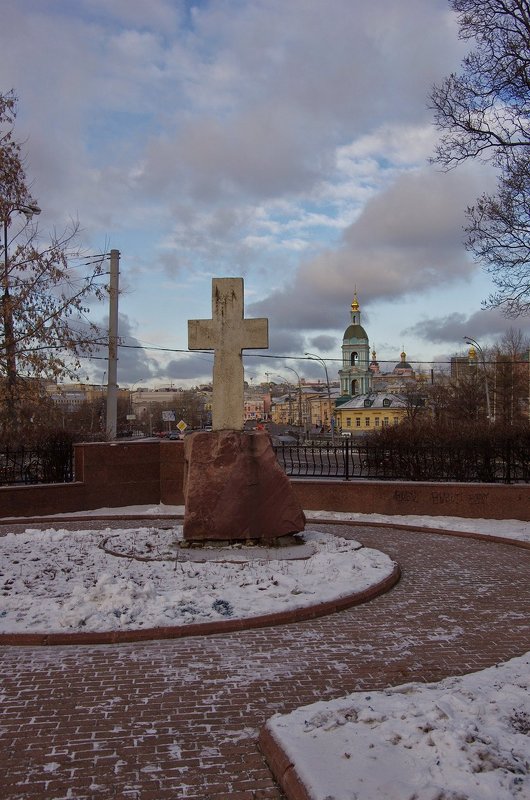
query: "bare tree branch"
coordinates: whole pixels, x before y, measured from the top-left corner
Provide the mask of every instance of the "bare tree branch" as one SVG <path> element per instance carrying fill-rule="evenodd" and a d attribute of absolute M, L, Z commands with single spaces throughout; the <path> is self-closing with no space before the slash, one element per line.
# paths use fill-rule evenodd
<path fill-rule="evenodd" d="M 530 308 L 530 5 L 527 0 L 449 0 L 458 15 L 461 39 L 475 42 L 475 49 L 463 60 L 463 72 L 459 75 L 452 74 L 432 90 L 431 102 L 435 123 L 443 134 L 432 161 L 445 169 L 451 169 L 470 159 L 478 159 L 492 164 L 500 171 L 496 196 L 483 195 L 474 206 L 467 209 L 466 246 L 491 275 L 497 289 L 485 302 L 486 306 L 500 306 L 508 316 L 527 314 Z"/>

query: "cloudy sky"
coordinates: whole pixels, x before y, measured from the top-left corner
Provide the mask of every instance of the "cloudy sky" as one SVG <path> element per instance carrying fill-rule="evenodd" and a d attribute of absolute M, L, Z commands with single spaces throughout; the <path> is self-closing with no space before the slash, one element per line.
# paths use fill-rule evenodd
<path fill-rule="evenodd" d="M 115 247 L 121 251 L 120 333 L 125 343 L 146 349 L 120 348 L 119 384 L 193 384 L 210 378 L 212 357 L 187 353 L 187 319 L 211 316 L 211 277 L 244 276 L 247 315 L 270 318 L 270 353 L 293 360 L 245 358 L 247 378 L 258 382 L 267 372 L 285 376 L 288 364 L 305 377 L 321 377 L 322 365 L 302 359 L 307 350 L 329 360 L 330 377 L 336 375 L 342 335 L 349 322 L 349 307 L 356 287 L 368 335 L 384 370 L 394 365 L 403 346 L 411 362 L 430 362 L 463 351 L 462 336 L 469 335 L 486 345 L 515 324 L 497 312 L 480 310 L 493 284 L 462 248 L 464 211 L 481 192 L 494 188 L 494 175 L 476 163 L 444 175 L 427 162 L 437 139 L 427 101 L 432 84 L 459 68 L 465 50 L 447 0 L 106 0 L 20 0 L 2 3 L 0 90 L 14 89 L 19 97 L 17 137 L 24 141 L 33 193 L 43 210 L 39 223 L 43 233 L 78 217 L 87 253 Z M 106 362 L 92 362 L 92 378 L 101 381 Z M 106 308 L 93 308 L 93 319 L 104 320 Z"/>

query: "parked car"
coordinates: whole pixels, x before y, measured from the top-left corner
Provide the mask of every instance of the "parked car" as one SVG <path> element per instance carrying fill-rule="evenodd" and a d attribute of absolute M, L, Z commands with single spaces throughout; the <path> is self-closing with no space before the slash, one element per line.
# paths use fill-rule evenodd
<path fill-rule="evenodd" d="M 283 445 L 287 446 L 292 445 L 297 445 L 298 441 L 295 437 L 287 435 L 272 435 L 271 438 L 273 445 L 277 446 L 279 445 Z"/>

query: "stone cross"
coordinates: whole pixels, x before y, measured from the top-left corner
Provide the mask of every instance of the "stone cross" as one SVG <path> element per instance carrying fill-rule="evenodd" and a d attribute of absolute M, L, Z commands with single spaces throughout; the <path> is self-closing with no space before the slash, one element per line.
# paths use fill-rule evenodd
<path fill-rule="evenodd" d="M 244 373 L 242 359 L 242 350 L 268 348 L 268 320 L 264 318 L 244 319 L 244 283 L 242 278 L 212 278 L 212 319 L 188 320 L 188 346 L 190 350 L 214 350 L 212 413 L 212 429 L 217 430 L 242 430 L 244 423 Z"/>

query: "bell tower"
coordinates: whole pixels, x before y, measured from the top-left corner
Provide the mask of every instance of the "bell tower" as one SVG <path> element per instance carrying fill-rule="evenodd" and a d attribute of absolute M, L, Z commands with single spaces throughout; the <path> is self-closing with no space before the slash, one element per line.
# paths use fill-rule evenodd
<path fill-rule="evenodd" d="M 361 324 L 361 312 L 356 291 L 351 306 L 351 322 L 344 334 L 342 346 L 342 367 L 339 371 L 341 390 L 341 396 L 338 402 L 345 402 L 356 395 L 368 393 L 371 389 L 372 383 L 372 372 L 370 368 L 370 352 L 368 336 Z"/>

